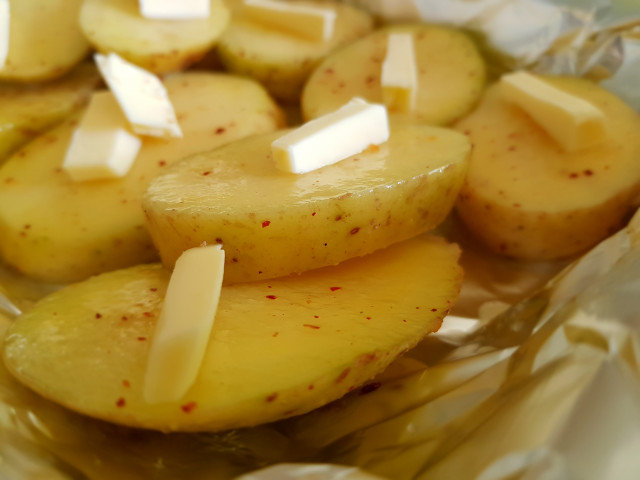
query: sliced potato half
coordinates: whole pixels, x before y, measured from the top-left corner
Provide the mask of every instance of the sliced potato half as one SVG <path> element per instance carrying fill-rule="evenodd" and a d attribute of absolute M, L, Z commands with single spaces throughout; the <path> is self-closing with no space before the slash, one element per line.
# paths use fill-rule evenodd
<path fill-rule="evenodd" d="M 35 81 L 50 79 L 62 76 L 89 53 L 90 46 L 81 31 L 78 22 L 78 16 L 83 0 L 9 0 L 10 15 L 9 42 L 9 50 L 5 64 L 0 70 L 0 80 Z"/>
<path fill-rule="evenodd" d="M 75 124 L 70 121 L 36 139 L 8 160 L 0 169 L 0 252 L 5 260 L 20 271 L 35 278 L 56 282 L 76 281 L 97 273 L 156 259 L 157 255 L 144 225 L 144 217 L 140 204 L 142 195 L 152 178 L 163 172 L 169 164 L 188 155 L 213 148 L 244 136 L 275 130 L 283 125 L 282 114 L 263 88 L 254 81 L 222 74 L 186 73 L 170 77 L 165 82 L 184 135 L 183 139 L 166 139 L 146 138 L 131 170 L 124 178 L 75 183 L 61 167 Z"/>
<path fill-rule="evenodd" d="M 486 70 L 484 61 L 472 40 L 461 31 L 433 25 L 403 25 L 381 29 L 328 56 L 315 70 L 305 86 L 301 101 L 303 116 L 307 119 L 318 117 L 338 108 L 355 96 L 359 96 L 373 102 L 383 103 L 381 80 L 381 68 L 386 55 L 388 35 L 392 33 L 410 33 L 413 37 L 418 80 L 415 110 L 405 115 L 410 119 L 438 125 L 446 125 L 466 114 L 476 103 L 485 86 Z"/>
<path fill-rule="evenodd" d="M 87 103 L 93 90 L 101 84 L 100 76 L 95 67 L 92 63 L 87 62 L 79 65 L 67 75 L 60 79 L 45 84 L 12 84 L 6 83 L 0 84 L 0 164 L 8 154 L 62 120 L 76 110 Z"/>
<path fill-rule="evenodd" d="M 179 402 L 148 404 L 143 400 L 143 382 L 149 346 L 170 273 L 159 265 L 141 266 L 100 275 L 50 295 L 13 323 L 6 340 L 4 356 L 7 367 L 18 379 L 44 396 L 82 413 L 125 425 L 170 431 L 218 430 L 254 425 L 304 413 L 338 398 L 381 371 L 399 354 L 417 343 L 423 336 L 437 329 L 459 290 L 462 273 L 457 264 L 458 248 L 436 238 L 423 236 L 366 257 L 290 278 L 223 287 L 213 332 L 196 382 Z"/>
<path fill-rule="evenodd" d="M 143 200 L 148 227 L 165 265 L 171 267 L 184 250 L 204 243 L 222 243 L 226 252 L 225 282 L 229 283 L 284 276 L 338 263 L 355 256 L 364 255 L 433 228 L 441 222 L 452 207 L 465 175 L 469 143 L 464 136 L 454 131 L 422 125 L 408 125 L 392 129 L 389 142 L 326 167 L 301 175 L 281 172 L 274 166 L 270 146 L 284 131 L 252 137 L 188 159 L 153 181 Z"/>
<path fill-rule="evenodd" d="M 503 100 L 500 83 L 489 89 L 476 111 L 458 123 L 456 128 L 468 135 L 474 146 L 468 175 L 457 205 L 458 212 L 469 228 L 492 249 L 505 255 L 528 259 L 549 259 L 565 257 L 587 249 L 618 229 L 632 209 L 632 204 L 640 189 L 640 116 L 619 99 L 594 83 L 576 78 L 546 77 L 546 81 L 567 92 L 585 99 L 603 111 L 608 121 L 609 139 L 600 145 L 568 153 L 521 109 Z"/>
<path fill-rule="evenodd" d="M 85 0 L 80 15 L 80 24 L 83 32 L 94 47 L 104 53 L 115 52 L 124 58 L 146 69 L 156 73 L 165 73 L 181 70 L 202 58 L 214 44 L 228 23 L 230 14 L 223 0 L 210 0 L 210 16 L 204 19 L 184 20 L 156 20 L 143 17 L 140 13 L 138 0 Z"/>
<path fill-rule="evenodd" d="M 236 7 L 233 18 L 229 26 L 219 40 L 218 49 L 221 60 L 229 70 L 256 78 L 277 98 L 291 102 L 298 102 L 304 82 L 317 64 L 328 54 L 335 49 L 369 33 L 373 27 L 372 17 L 365 12 L 350 6 L 332 1 L 303 1 L 295 3 L 314 6 L 329 6 L 335 9 L 337 14 L 333 36 L 328 42 L 316 42 L 258 24 L 242 17 L 242 7 Z"/>

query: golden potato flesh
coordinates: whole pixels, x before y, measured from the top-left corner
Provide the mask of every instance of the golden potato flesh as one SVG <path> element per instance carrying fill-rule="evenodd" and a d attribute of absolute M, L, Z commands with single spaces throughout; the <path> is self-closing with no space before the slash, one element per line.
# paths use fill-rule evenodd
<path fill-rule="evenodd" d="M 315 118 L 338 108 L 357 95 L 373 102 L 382 103 L 381 69 L 386 53 L 388 35 L 392 33 L 410 33 L 413 37 L 418 80 L 418 85 L 415 109 L 406 115 L 410 119 L 438 125 L 448 124 L 466 114 L 476 103 L 485 85 L 485 63 L 471 39 L 459 30 L 430 25 L 405 25 L 381 29 L 328 56 L 311 75 L 304 89 L 301 101 L 303 116 L 307 119 Z"/>
<path fill-rule="evenodd" d="M 465 175 L 469 144 L 464 136 L 454 131 L 421 125 L 409 125 L 392 129 L 390 140 L 378 147 L 309 173 L 298 175 L 277 170 L 271 155 L 271 144 L 283 131 L 249 138 L 186 160 L 152 182 L 143 200 L 148 228 L 166 266 L 171 267 L 184 250 L 204 243 L 222 243 L 226 253 L 225 282 L 230 283 L 283 276 L 338 263 L 355 256 L 364 255 L 433 228 L 441 222 L 452 207 Z"/>
<path fill-rule="evenodd" d="M 46 397 L 82 413 L 120 424 L 162 430 L 218 430 L 254 425 L 303 413 L 336 399 L 378 373 L 398 355 L 418 342 L 425 335 L 437 329 L 459 290 L 462 273 L 457 264 L 458 249 L 437 238 L 422 236 L 369 256 L 311 272 L 299 276 L 223 287 L 213 330 L 197 380 L 180 401 L 148 405 L 143 399 L 143 382 L 148 351 L 170 273 L 159 265 L 147 265 L 103 274 L 50 295 L 13 323 L 7 337 L 4 352 L 5 364 L 19 380 Z"/>
<path fill-rule="evenodd" d="M 196 152 L 204 151 L 245 136 L 274 130 L 282 126 L 282 114 L 263 88 L 251 80 L 221 74 L 185 73 L 170 77 L 165 82 L 184 135 L 183 139 L 166 139 L 146 138 L 130 172 L 123 178 L 75 183 L 61 167 L 76 122 L 68 122 L 36 139 L 8 160 L 0 169 L 0 252 L 5 261 L 27 275 L 52 282 L 66 282 L 78 280 L 97 273 L 157 259 L 157 255 L 144 225 L 144 217 L 140 204 L 142 195 L 152 178 L 163 172 L 170 163 Z"/>
<path fill-rule="evenodd" d="M 81 64 L 63 78 L 45 84 L 0 84 L 0 164 L 6 156 L 19 147 L 62 120 L 88 102 L 92 91 L 100 85 L 101 79 L 95 67 L 88 62 Z"/>
<path fill-rule="evenodd" d="M 276 97 L 283 100 L 294 102 L 298 101 L 304 82 L 317 64 L 328 54 L 335 49 L 369 33 L 374 26 L 370 15 L 353 7 L 335 2 L 302 1 L 297 3 L 314 6 L 332 6 L 337 12 L 333 37 L 327 42 L 312 41 L 253 22 L 243 18 L 241 9 L 237 9 L 229 26 L 220 39 L 217 47 L 222 61 L 229 70 L 256 78 Z"/>
<path fill-rule="evenodd" d="M 600 145 L 570 153 L 566 152 L 522 110 L 503 101 L 500 83 L 489 90 L 476 111 L 457 124 L 457 129 L 467 134 L 474 146 L 468 175 L 457 205 L 458 212 L 469 228 L 492 249 L 506 255 L 527 259 L 548 259 L 564 257 L 583 251 L 618 229 L 631 209 L 631 203 L 640 190 L 640 116 L 617 97 L 589 81 L 572 78 L 548 77 L 546 81 L 567 92 L 585 99 L 603 111 L 608 122 L 609 138 Z"/>
<path fill-rule="evenodd" d="M 85 0 L 80 13 L 80 24 L 83 32 L 95 48 L 104 53 L 115 52 L 124 58 L 148 70 L 158 73 L 166 73 L 180 70 L 199 60 L 214 44 L 227 25 L 230 17 L 230 13 L 222 0 L 210 0 L 210 16 L 204 19 L 182 20 L 158 20 L 145 18 L 140 13 L 138 0 Z"/>
<path fill-rule="evenodd" d="M 9 40 L 9 50 L 5 64 L 0 70 L 0 80 L 37 81 L 59 77 L 69 70 L 89 53 L 90 46 L 78 26 L 78 16 L 83 0 L 9 0 L 10 17 Z"/>

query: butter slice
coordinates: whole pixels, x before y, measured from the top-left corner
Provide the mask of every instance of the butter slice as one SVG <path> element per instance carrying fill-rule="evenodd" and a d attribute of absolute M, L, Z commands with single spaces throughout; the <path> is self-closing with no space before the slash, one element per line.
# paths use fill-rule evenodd
<path fill-rule="evenodd" d="M 246 18 L 269 27 L 295 34 L 310 40 L 326 42 L 333 36 L 337 14 L 333 8 L 294 4 L 296 3 L 276 0 L 244 0 L 244 14 Z"/>
<path fill-rule="evenodd" d="M 9 0 L 0 0 L 0 68 L 3 68 L 5 64 L 9 49 L 10 31 L 10 9 Z"/>
<path fill-rule="evenodd" d="M 196 380 L 209 340 L 218 305 L 223 277 L 225 254 L 220 245 L 214 245 L 189 249 L 178 258 L 167 289 L 163 307 L 151 341 L 144 383 L 144 397 L 146 402 L 151 403 L 172 402 L 181 399 Z"/>
<path fill-rule="evenodd" d="M 418 80 L 413 38 L 410 33 L 395 33 L 388 36 L 386 57 L 382 65 L 381 82 L 383 94 L 383 100 L 389 109 L 404 112 L 408 112 L 415 108 L 418 85 Z"/>
<path fill-rule="evenodd" d="M 594 146 L 604 141 L 607 136 L 607 123 L 606 118 L 602 111 L 587 101 L 563 91 L 529 73 L 523 71 L 505 75 L 500 79 L 503 98 L 521 108 L 561 146 L 566 151 L 570 152 Z"/>
<path fill-rule="evenodd" d="M 205 18 L 210 17 L 210 0 L 139 0 L 140 14 L 148 19 L 168 20 L 187 20 Z"/>
<path fill-rule="evenodd" d="M 95 54 L 95 61 L 105 81 L 115 96 L 121 108 L 136 134 L 160 137 L 182 137 L 182 133 L 178 124 L 174 110 L 164 86 L 158 77 L 143 69 L 124 60 L 114 53 L 107 55 Z"/>
<path fill-rule="evenodd" d="M 110 91 L 95 92 L 78 127 L 74 132 L 62 166 L 74 181 L 83 181 L 123 177 L 130 169 L 136 157 L 141 146 L 141 140 L 128 130 L 128 124 L 113 95 Z"/>
<path fill-rule="evenodd" d="M 377 145 L 389 139 L 389 129 L 387 111 L 383 105 L 368 103 L 362 99 L 356 97 L 337 110 L 308 122 L 274 141 L 272 145 L 272 152 L 277 168 L 283 171 L 294 173 L 305 173 L 334 163 L 361 152 L 371 145 Z"/>

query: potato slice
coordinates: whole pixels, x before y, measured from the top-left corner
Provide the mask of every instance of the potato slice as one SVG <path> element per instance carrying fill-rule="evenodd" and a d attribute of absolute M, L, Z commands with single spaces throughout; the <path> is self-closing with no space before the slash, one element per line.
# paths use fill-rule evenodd
<path fill-rule="evenodd" d="M 230 283 L 283 276 L 338 263 L 355 256 L 364 255 L 433 228 L 441 222 L 452 207 L 465 175 L 469 145 L 466 138 L 454 131 L 421 125 L 392 128 L 390 140 L 377 148 L 303 175 L 279 172 L 272 160 L 270 146 L 273 140 L 283 135 L 283 131 L 250 138 L 188 159 L 152 182 L 143 200 L 148 227 L 165 265 L 171 267 L 182 252 L 203 242 L 223 244 L 226 252 L 225 282 Z"/>
<path fill-rule="evenodd" d="M 218 49 L 221 60 L 229 70 L 256 78 L 277 98 L 292 102 L 298 101 L 303 84 L 316 65 L 333 50 L 369 33 L 374 26 L 370 15 L 353 7 L 335 2 L 304 1 L 299 3 L 310 5 L 330 5 L 336 9 L 337 15 L 333 38 L 327 42 L 315 42 L 257 24 L 243 18 L 241 9 L 237 9 L 229 26 L 219 40 Z"/>
<path fill-rule="evenodd" d="M 431 25 L 406 25 L 389 27 L 378 31 L 334 53 L 325 59 L 309 78 L 302 95 L 301 106 L 304 118 L 309 119 L 323 115 L 339 107 L 356 95 L 373 102 L 383 103 L 382 87 L 380 82 L 382 63 L 386 55 L 387 41 L 389 33 L 412 33 L 418 73 L 418 85 L 415 110 L 405 115 L 411 119 L 439 125 L 448 124 L 467 113 L 476 103 L 485 85 L 486 71 L 485 63 L 471 39 L 459 30 Z"/>
<path fill-rule="evenodd" d="M 51 79 L 62 76 L 89 53 L 90 46 L 80 30 L 78 23 L 78 13 L 84 0 L 10 0 L 10 25 L 9 52 L 4 67 L 0 68 L 0 80 L 31 81 Z"/>
<path fill-rule="evenodd" d="M 85 0 L 80 13 L 80 24 L 83 32 L 96 49 L 104 53 L 115 52 L 124 58 L 146 69 L 156 73 L 165 73 L 184 69 L 204 56 L 217 40 L 229 21 L 230 13 L 222 0 L 210 0 L 210 16 L 205 19 L 183 20 L 154 20 L 143 17 L 140 13 L 138 0 Z"/>
<path fill-rule="evenodd" d="M 167 165 L 190 154 L 213 148 L 244 136 L 275 130 L 283 125 L 282 113 L 262 88 L 251 80 L 221 74 L 185 73 L 168 78 L 165 83 L 184 134 L 184 139 L 166 139 L 146 138 L 131 170 L 125 178 L 76 183 L 60 168 L 76 122 L 68 122 L 33 141 L 7 161 L 0 170 L 0 252 L 6 261 L 27 275 L 48 281 L 63 282 L 78 280 L 97 273 L 156 259 L 157 255 L 145 229 L 140 200 L 151 179 L 165 170 Z"/>
<path fill-rule="evenodd" d="M 93 64 L 88 62 L 81 64 L 66 76 L 53 82 L 42 84 L 0 84 L 0 163 L 9 154 L 25 143 L 62 120 L 88 102 L 92 91 L 100 85 L 101 81 L 100 76 Z"/>
<path fill-rule="evenodd" d="M 565 257 L 587 249 L 618 229 L 631 209 L 632 200 L 640 190 L 640 119 L 634 111 L 611 93 L 588 81 L 573 78 L 545 77 L 546 81 L 561 89 L 585 99 L 603 111 L 607 118 L 610 136 L 603 144 L 571 153 L 566 152 L 522 110 L 502 100 L 500 83 L 489 89 L 477 110 L 459 123 L 456 128 L 468 135 L 474 145 L 468 177 L 457 205 L 458 212 L 469 228 L 493 250 L 511 256 L 528 259 L 549 259 Z"/>
<path fill-rule="evenodd" d="M 378 373 L 400 353 L 414 345 L 425 335 L 437 329 L 459 290 L 462 273 L 457 264 L 458 248 L 434 237 L 423 236 L 366 257 L 294 277 L 224 287 L 207 351 L 195 383 L 180 401 L 149 405 L 143 401 L 142 390 L 149 345 L 170 273 L 158 265 L 147 265 L 104 274 L 50 295 L 13 323 L 6 340 L 4 356 L 8 368 L 17 378 L 44 396 L 84 414 L 127 425 L 164 430 L 217 430 L 253 425 L 303 413 L 338 398 Z"/>

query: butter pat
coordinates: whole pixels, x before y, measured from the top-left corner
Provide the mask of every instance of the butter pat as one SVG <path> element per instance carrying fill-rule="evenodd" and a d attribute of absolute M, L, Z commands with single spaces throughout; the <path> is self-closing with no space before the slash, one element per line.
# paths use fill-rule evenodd
<path fill-rule="evenodd" d="M 215 245 L 188 249 L 177 259 L 166 293 L 164 304 L 153 335 L 148 358 L 144 384 L 144 398 L 147 403 L 173 402 L 182 398 L 195 381 L 207 347 L 218 305 L 223 277 L 225 255 L 220 245 Z"/>
<path fill-rule="evenodd" d="M 9 49 L 10 31 L 10 9 L 9 0 L 0 0 L 0 68 L 3 68 L 5 64 Z"/>
<path fill-rule="evenodd" d="M 382 105 L 368 103 L 360 98 L 354 98 L 344 106 L 333 112 L 308 122 L 274 141 L 272 145 L 272 152 L 277 168 L 283 171 L 295 173 L 305 173 L 334 163 L 361 152 L 371 145 L 377 145 L 389 139 L 389 128 L 386 108 Z"/>
<path fill-rule="evenodd" d="M 140 14 L 148 19 L 169 20 L 187 20 L 203 18 L 208 18 L 210 15 L 210 0 L 139 0 Z"/>
<path fill-rule="evenodd" d="M 337 15 L 335 10 L 331 8 L 296 4 L 292 2 L 275 0 L 244 0 L 244 13 L 245 17 L 257 23 L 283 31 L 289 32 L 314 41 L 327 42 L 333 35 L 335 23 Z"/>
<path fill-rule="evenodd" d="M 607 123 L 606 118 L 602 111 L 584 99 L 574 96 L 559 89 L 529 73 L 523 72 L 517 72 L 502 76 L 501 85 L 503 97 L 508 101 L 520 107 L 566 151 L 570 152 L 594 146 L 604 141 L 607 136 Z"/>
<path fill-rule="evenodd" d="M 86 111 L 78 127 L 74 132 L 62 166 L 74 181 L 83 181 L 121 177 L 127 174 L 135 159 L 141 146 L 141 140 L 129 131 L 127 122 L 112 93 L 108 91 L 94 93 Z"/>
<path fill-rule="evenodd" d="M 174 110 L 164 86 L 156 76 L 137 66 L 125 61 L 114 52 L 107 55 L 95 54 L 95 61 L 105 81 L 115 96 L 121 108 L 132 127 L 133 131 L 138 134 L 160 137 L 182 137 L 182 133 L 178 124 Z"/>
<path fill-rule="evenodd" d="M 418 84 L 418 80 L 413 38 L 411 34 L 388 34 L 386 57 L 382 65 L 381 82 L 383 94 L 383 100 L 389 109 L 404 112 L 412 111 L 415 107 Z"/>

